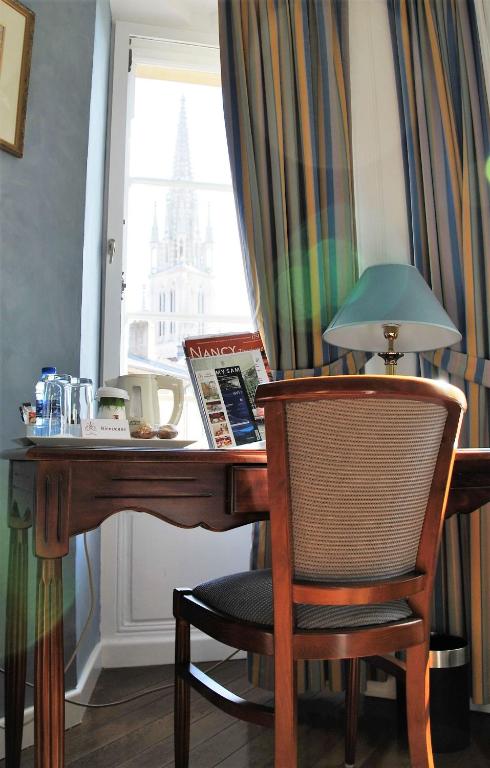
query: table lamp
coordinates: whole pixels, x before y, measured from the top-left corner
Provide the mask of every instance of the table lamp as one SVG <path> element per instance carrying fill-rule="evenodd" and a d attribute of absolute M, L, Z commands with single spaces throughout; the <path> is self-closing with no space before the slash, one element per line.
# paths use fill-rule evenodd
<path fill-rule="evenodd" d="M 406 352 L 420 352 L 450 346 L 462 339 L 461 335 L 415 266 L 404 264 L 379 264 L 366 269 L 322 336 L 328 343 L 344 348 L 376 352 L 384 359 L 386 373 L 395 374 L 398 359 Z"/>

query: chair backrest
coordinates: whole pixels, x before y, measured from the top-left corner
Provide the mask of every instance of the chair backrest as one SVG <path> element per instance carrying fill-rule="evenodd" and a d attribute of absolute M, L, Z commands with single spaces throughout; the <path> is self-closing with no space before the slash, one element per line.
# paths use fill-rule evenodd
<path fill-rule="evenodd" d="M 287 560 L 290 579 L 335 583 L 371 582 L 400 576 L 415 571 L 427 572 L 435 563 L 455 446 L 465 405 L 462 391 L 444 383 L 409 377 L 377 376 L 340 376 L 292 380 L 259 386 L 256 401 L 265 408 L 271 515 L 271 521 L 280 519 L 282 525 L 272 529 L 272 551 Z"/>

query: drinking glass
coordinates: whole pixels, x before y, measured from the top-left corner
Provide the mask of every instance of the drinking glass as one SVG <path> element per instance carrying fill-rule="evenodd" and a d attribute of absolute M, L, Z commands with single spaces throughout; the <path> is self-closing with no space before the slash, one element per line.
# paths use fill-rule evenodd
<path fill-rule="evenodd" d="M 69 381 L 65 382 L 65 430 L 64 434 L 79 437 L 81 436 L 81 419 L 93 419 L 94 412 L 93 389 L 92 380 L 87 378 L 82 378 L 70 377 Z"/>
<path fill-rule="evenodd" d="M 65 434 L 66 406 L 66 382 L 60 378 L 56 378 L 46 382 L 44 394 L 43 419 L 43 434 L 48 437 L 63 435 Z"/>

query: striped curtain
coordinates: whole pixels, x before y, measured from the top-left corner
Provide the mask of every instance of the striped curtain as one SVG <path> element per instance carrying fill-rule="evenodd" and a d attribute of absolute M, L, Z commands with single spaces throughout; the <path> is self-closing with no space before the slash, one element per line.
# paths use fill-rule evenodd
<path fill-rule="evenodd" d="M 347 70 L 347 4 L 334 0 L 325 3 L 311 0 L 219 0 L 220 41 L 224 110 L 237 212 L 252 301 L 275 378 L 354 372 L 364 363 L 364 357 L 328 346 L 321 335 L 356 281 L 357 274 Z"/>
<path fill-rule="evenodd" d="M 489 431 L 490 335 L 488 304 L 490 297 L 490 188 L 488 174 L 490 151 L 490 114 L 474 0 L 388 0 L 395 66 L 397 73 L 413 262 L 423 274 L 463 335 L 463 340 L 457 348 L 424 354 L 422 362 L 424 376 L 446 377 L 465 391 L 469 405 L 461 445 L 488 446 Z M 479 704 L 490 702 L 490 507 L 464 518 L 453 518 L 446 526 L 435 596 L 434 620 L 436 629 L 466 636 L 471 642 L 473 678 L 473 701 Z"/>
<path fill-rule="evenodd" d="M 275 378 L 358 372 L 367 357 L 328 346 L 321 335 L 357 280 L 357 274 L 348 83 L 347 17 L 348 5 L 340 0 L 219 0 L 219 16 L 224 112 L 239 226 L 252 303 Z M 270 564 L 266 525 L 255 528 L 251 567 L 265 567 Z M 312 662 L 299 668 L 299 687 L 322 688 L 326 676 L 322 662 Z M 265 687 L 271 687 L 271 667 L 254 660 L 252 680 Z"/>

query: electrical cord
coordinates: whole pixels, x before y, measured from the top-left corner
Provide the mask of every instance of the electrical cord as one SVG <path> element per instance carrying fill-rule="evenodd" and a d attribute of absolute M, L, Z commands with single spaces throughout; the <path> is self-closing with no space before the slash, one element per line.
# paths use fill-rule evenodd
<path fill-rule="evenodd" d="M 73 652 L 65 666 L 64 673 L 68 671 L 76 657 L 82 641 L 87 632 L 94 615 L 96 598 L 92 566 L 88 549 L 87 536 L 84 532 L 83 539 L 85 556 L 89 586 L 90 602 L 89 611 L 83 627 Z M 161 692 L 170 689 L 175 685 L 171 682 L 163 685 L 141 690 L 136 692 L 125 698 L 104 703 L 97 704 L 78 702 L 65 697 L 65 702 L 77 707 L 96 709 L 122 705 L 151 694 Z M 236 649 L 224 659 L 217 662 L 207 669 L 203 670 L 206 674 L 218 668 L 231 659 L 240 651 Z M 34 689 L 34 684 L 30 682 L 26 681 L 24 685 Z M 24 722 L 24 726 L 30 724 L 34 718 Z M 0 666 L 0 672 L 5 674 L 5 669 Z"/>
<path fill-rule="evenodd" d="M 174 683 L 173 682 L 147 689 L 143 689 L 125 698 L 105 703 L 96 704 L 76 702 L 65 698 L 70 704 L 81 707 L 93 708 L 96 709 L 122 705 L 143 697 L 150 694 L 167 690 L 174 687 Z M 240 651 L 237 649 L 224 659 L 217 662 L 207 669 L 203 670 L 206 674 L 216 669 L 234 657 Z"/>
<path fill-rule="evenodd" d="M 64 700 L 71 705 L 86 708 L 91 708 L 96 709 L 122 705 L 138 699 L 150 694 L 159 692 L 170 689 L 174 687 L 174 682 L 163 684 L 163 685 L 145 689 L 136 692 L 125 698 L 108 702 L 95 704 L 91 703 L 86 703 L 74 701 L 66 697 Z M 217 662 L 203 671 L 207 674 L 215 670 L 234 657 L 239 652 L 238 648 L 224 659 Z M 34 688 L 34 684 L 27 681 L 25 683 L 26 687 Z M 24 725 L 29 724 L 33 720 L 25 721 Z M 0 667 L 0 672 L 5 673 L 4 669 Z"/>
<path fill-rule="evenodd" d="M 95 611 L 95 590 L 93 576 L 93 571 L 88 548 L 87 534 L 83 533 L 83 540 L 84 550 L 89 586 L 90 602 L 89 611 L 83 627 L 72 654 L 64 668 L 65 674 L 69 670 L 75 659 L 83 639 L 87 632 Z M 33 688 L 35 686 L 31 683 L 26 681 L 24 686 Z M 33 717 L 24 722 L 24 726 L 34 721 Z M 5 669 L 0 666 L 0 672 L 5 674 Z M 75 704 L 74 701 L 69 703 Z M 0 727 L 4 729 L 4 725 Z"/>
<path fill-rule="evenodd" d="M 92 566 L 88 549 L 87 534 L 83 533 L 83 539 L 84 549 L 87 571 L 89 585 L 90 603 L 89 611 L 84 625 L 72 654 L 64 668 L 65 673 L 68 671 L 76 657 L 82 641 L 88 629 L 93 617 L 95 609 L 95 591 Z"/>

